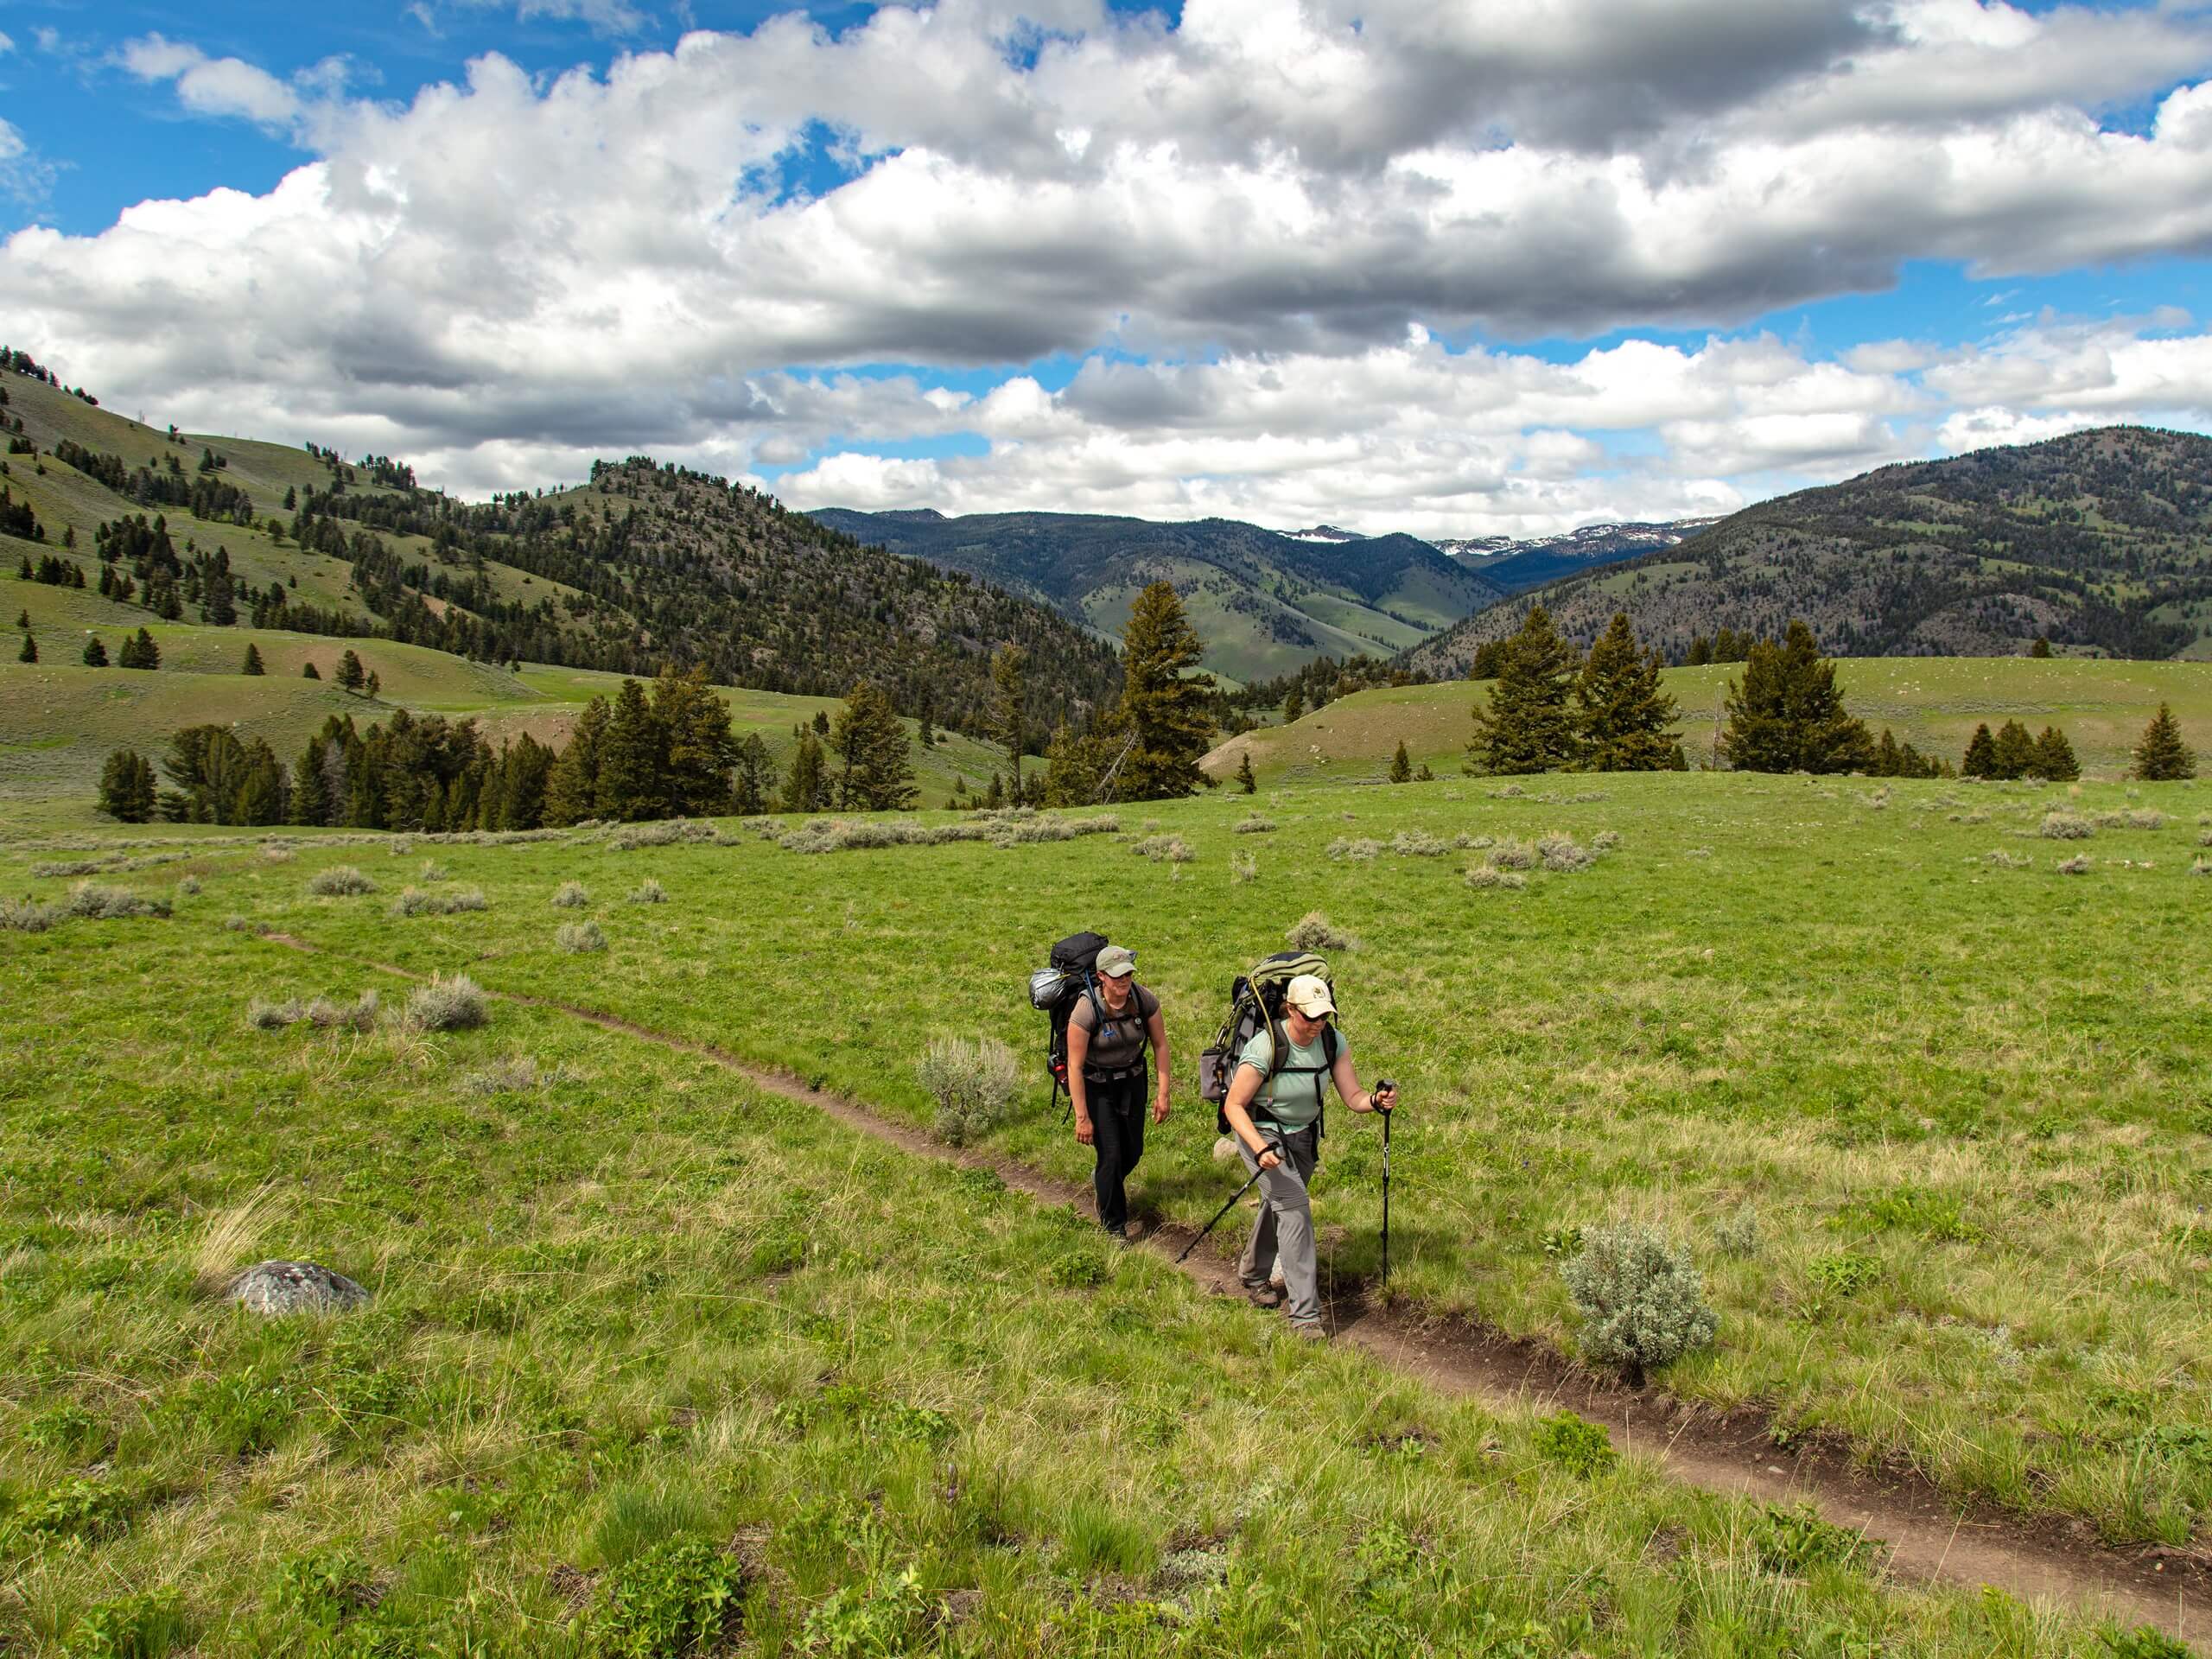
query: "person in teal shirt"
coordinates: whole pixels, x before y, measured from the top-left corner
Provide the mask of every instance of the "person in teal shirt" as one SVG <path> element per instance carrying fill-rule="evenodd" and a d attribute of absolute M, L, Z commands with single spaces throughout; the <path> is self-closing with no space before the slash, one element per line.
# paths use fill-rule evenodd
<path fill-rule="evenodd" d="M 1341 1099 L 1356 1112 L 1389 1111 L 1396 1103 L 1393 1087 L 1369 1092 L 1358 1084 L 1347 1045 L 1338 1035 L 1332 1064 L 1326 1028 L 1335 1012 L 1326 982 L 1315 975 L 1300 975 L 1286 988 L 1280 1025 L 1257 1032 L 1241 1052 L 1223 1109 L 1248 1170 L 1259 1175 L 1263 1202 L 1239 1264 L 1240 1277 L 1254 1302 L 1263 1306 L 1284 1306 L 1293 1331 L 1314 1338 L 1326 1336 L 1320 1313 L 1316 1254 L 1308 1187 L 1318 1158 L 1318 1124 L 1325 1088 L 1333 1082 Z M 1285 1285 L 1279 1292 L 1269 1283 L 1271 1269 L 1280 1260 Z M 1278 1062 L 1274 1050 L 1279 1035 L 1287 1051 Z"/>

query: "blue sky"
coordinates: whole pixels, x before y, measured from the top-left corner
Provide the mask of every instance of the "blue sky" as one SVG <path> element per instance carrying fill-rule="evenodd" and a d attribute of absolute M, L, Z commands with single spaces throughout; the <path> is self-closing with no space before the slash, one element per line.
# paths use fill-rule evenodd
<path fill-rule="evenodd" d="M 302 9 L 264 0 L 212 0 L 190 13 L 133 1 L 0 0 L 0 328 L 112 400 L 188 423 L 410 454 L 428 475 L 467 493 L 577 477 L 593 455 L 645 448 L 767 483 L 798 504 L 1201 512 L 1468 535 L 1707 510 L 1895 459 L 2130 418 L 2202 428 L 2212 412 L 2212 26 L 2201 9 L 1938 0 L 1685 0 L 1650 40 L 1606 0 L 1561 0 L 1506 37 L 1476 7 L 1217 0 L 1173 9 L 949 0 L 925 15 L 846 4 L 779 23 L 773 6 L 624 0 L 461 0 Z"/>

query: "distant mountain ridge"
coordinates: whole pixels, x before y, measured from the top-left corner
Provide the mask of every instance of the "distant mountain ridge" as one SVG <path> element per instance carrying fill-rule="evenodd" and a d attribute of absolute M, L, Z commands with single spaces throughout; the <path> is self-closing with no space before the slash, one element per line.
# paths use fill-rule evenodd
<path fill-rule="evenodd" d="M 1506 589 L 1410 535 L 1359 537 L 1328 526 L 1289 536 L 1232 519 L 1160 524 L 1131 518 L 1029 512 L 945 518 L 932 512 L 875 512 L 823 508 L 811 517 L 859 542 L 972 575 L 1051 605 L 1101 633 L 1118 634 L 1135 594 L 1153 580 L 1174 583 L 1207 647 L 1207 666 L 1238 681 L 1277 676 L 1321 656 L 1390 655 L 1505 597 Z"/>
<path fill-rule="evenodd" d="M 1402 664 L 1441 677 L 1464 676 L 1479 645 L 1516 631 L 1529 601 L 1544 602 L 1565 634 L 1586 644 L 1617 610 L 1628 612 L 1641 638 L 1680 662 L 1694 638 L 1724 626 L 1772 636 L 1794 615 L 1809 621 L 1825 649 L 1846 656 L 1990 656 L 2021 652 L 2040 634 L 2063 652 L 2144 658 L 2212 658 L 2212 438 L 2137 427 L 2109 427 L 2037 442 L 1882 468 L 1852 480 L 1758 503 L 1679 543 L 1596 569 L 1571 571 L 1405 652 Z"/>

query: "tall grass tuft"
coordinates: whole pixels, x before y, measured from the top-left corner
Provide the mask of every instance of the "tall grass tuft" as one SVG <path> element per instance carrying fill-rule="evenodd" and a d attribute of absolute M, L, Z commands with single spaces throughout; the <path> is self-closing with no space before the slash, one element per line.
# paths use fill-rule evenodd
<path fill-rule="evenodd" d="M 334 866 L 318 872 L 308 882 L 308 891 L 311 896 L 348 896 L 369 893 L 377 891 L 377 884 L 357 868 L 351 866 Z"/>
<path fill-rule="evenodd" d="M 221 1296 L 235 1273 L 260 1254 L 255 1247 L 269 1224 L 276 1218 L 283 1207 L 274 1180 L 265 1182 L 239 1205 L 212 1212 L 207 1230 L 194 1250 L 192 1263 L 194 1287 L 202 1297 Z"/>
<path fill-rule="evenodd" d="M 1230 861 L 1230 874 L 1233 885 L 1244 885 L 1255 880 L 1259 874 L 1259 861 L 1255 855 L 1247 854 L 1232 855 Z"/>
<path fill-rule="evenodd" d="M 938 1103 L 936 1133 L 954 1146 L 963 1146 L 983 1135 L 1005 1118 L 1020 1085 L 1020 1069 L 1013 1052 L 997 1038 L 987 1036 L 973 1039 L 941 1036 L 931 1042 L 915 1070 L 918 1083 Z"/>

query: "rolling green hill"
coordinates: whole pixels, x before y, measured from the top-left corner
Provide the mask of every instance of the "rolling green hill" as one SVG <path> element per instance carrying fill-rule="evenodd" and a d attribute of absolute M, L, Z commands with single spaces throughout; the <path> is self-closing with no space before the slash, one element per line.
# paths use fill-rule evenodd
<path fill-rule="evenodd" d="M 1855 657 L 2012 656 L 2044 634 L 2064 654 L 2151 658 L 2212 658 L 2212 438 L 2117 426 L 2019 447 L 1985 449 L 1942 461 L 1886 467 L 1846 482 L 1758 503 L 1673 548 L 1557 582 L 1478 615 L 1404 653 L 1405 664 L 1441 677 L 1464 676 L 1479 645 L 1512 632 L 1533 600 L 1550 607 L 1563 633 L 1586 645 L 1618 610 L 1629 613 L 1641 638 L 1681 662 L 1694 638 L 1724 626 L 1776 637 L 1792 616 L 1808 620 L 1827 650 Z"/>
<path fill-rule="evenodd" d="M 2116 772 L 2126 768 L 2129 750 L 2161 701 L 2170 702 L 2188 741 L 2212 764 L 2212 663 L 2150 663 L 2097 659 L 1961 658 L 1853 658 L 1840 664 L 1847 705 L 1878 731 L 1885 726 L 1926 753 L 1958 760 L 1977 723 L 2017 718 L 2036 728 L 2054 722 L 2067 733 L 2086 771 Z M 1210 775 L 1227 779 L 1249 752 L 1256 774 L 1268 782 L 1381 779 L 1401 740 L 1416 765 L 1425 762 L 1440 774 L 1458 773 L 1471 733 L 1470 711 L 1488 696 L 1490 683 L 1458 681 L 1362 691 L 1332 702 L 1292 725 L 1256 729 L 1221 744 L 1203 763 Z M 1707 758 L 1726 686 L 1740 667 L 1669 669 L 1664 681 L 1683 711 L 1680 729 L 1694 766 Z"/>
<path fill-rule="evenodd" d="M 1386 654 L 1405 649 L 1500 598 L 1505 590 L 1411 536 L 1317 541 L 1283 536 L 1241 522 L 1216 519 L 1166 524 L 1126 518 L 1046 513 L 978 515 L 949 518 L 931 512 L 871 513 L 831 509 L 811 516 L 855 537 L 950 569 L 963 570 L 1053 605 L 1102 633 L 1119 633 L 1135 594 L 1149 582 L 1168 580 L 1182 597 L 1206 649 L 1206 667 L 1235 682 L 1271 677 L 1324 655 Z"/>

